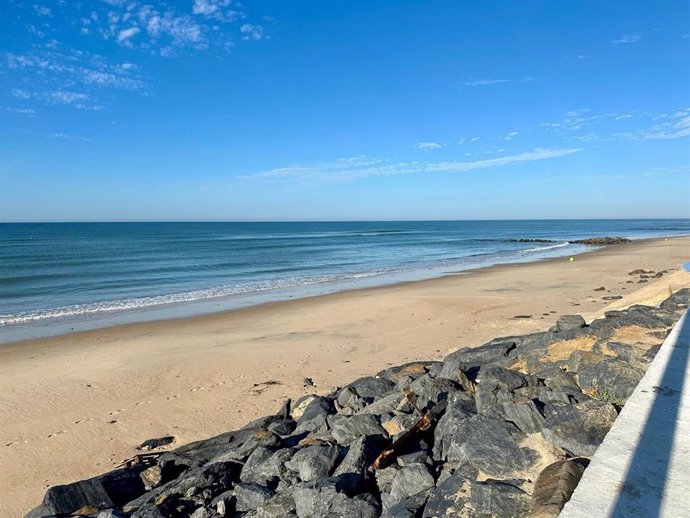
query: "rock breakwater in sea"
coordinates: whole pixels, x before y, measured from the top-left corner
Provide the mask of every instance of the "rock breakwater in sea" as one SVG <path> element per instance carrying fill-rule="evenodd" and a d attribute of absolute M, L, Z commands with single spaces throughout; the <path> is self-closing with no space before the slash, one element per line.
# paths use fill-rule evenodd
<path fill-rule="evenodd" d="M 495 339 L 479 347 L 458 349 L 441 361 L 423 361 L 392 367 L 370 377 L 361 378 L 327 395 L 312 394 L 284 405 L 277 413 L 254 421 L 243 428 L 163 452 L 158 450 L 172 439 L 145 441 L 150 452 L 136 456 L 121 468 L 98 477 L 48 489 L 42 504 L 26 516 L 32 518 L 77 516 L 105 518 L 220 517 L 274 518 L 283 517 L 315 518 L 510 517 L 555 517 L 571 494 L 588 463 L 669 332 L 690 302 L 690 288 L 678 291 L 656 307 L 636 305 L 621 311 L 611 311 L 588 325 L 580 315 L 562 316 L 554 327 L 544 332 Z"/>

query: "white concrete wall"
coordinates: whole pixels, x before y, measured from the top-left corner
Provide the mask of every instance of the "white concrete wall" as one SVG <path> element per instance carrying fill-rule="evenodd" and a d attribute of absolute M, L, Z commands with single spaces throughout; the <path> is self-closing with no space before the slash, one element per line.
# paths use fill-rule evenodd
<path fill-rule="evenodd" d="M 592 459 L 572 497 L 560 514 L 560 518 L 690 518 L 690 364 L 688 360 L 690 344 L 690 310 L 687 310 L 665 341 L 646 373 Z"/>

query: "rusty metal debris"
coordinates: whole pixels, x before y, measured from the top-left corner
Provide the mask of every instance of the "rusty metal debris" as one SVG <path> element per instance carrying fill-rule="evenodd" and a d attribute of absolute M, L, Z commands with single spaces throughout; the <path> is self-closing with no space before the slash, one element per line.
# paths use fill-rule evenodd
<path fill-rule="evenodd" d="M 165 452 L 155 452 L 153 453 L 138 454 L 124 461 L 115 467 L 119 468 L 130 468 L 134 466 L 150 466 L 154 465 L 156 460 Z"/>
<path fill-rule="evenodd" d="M 429 429 L 433 422 L 442 416 L 446 409 L 447 404 L 447 400 L 442 400 L 420 418 L 409 430 L 399 437 L 396 441 L 392 443 L 390 447 L 382 451 L 369 467 L 367 471 L 371 472 L 384 467 L 396 456 L 397 452 L 401 450 L 404 445 L 417 435 Z"/>

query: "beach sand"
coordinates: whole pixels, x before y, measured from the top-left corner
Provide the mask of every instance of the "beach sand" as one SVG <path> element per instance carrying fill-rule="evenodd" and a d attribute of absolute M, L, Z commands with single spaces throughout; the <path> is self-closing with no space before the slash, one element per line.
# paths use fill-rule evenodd
<path fill-rule="evenodd" d="M 224 313 L 175 320 L 134 324 L 0 346 L 0 517 L 20 516 L 39 503 L 46 487 L 100 474 L 137 453 L 136 446 L 146 439 L 170 434 L 177 437 L 173 447 L 236 428 L 255 418 L 276 411 L 287 396 L 293 398 L 312 392 L 325 393 L 362 375 L 371 375 L 385 367 L 419 359 L 440 359 L 459 347 L 477 345 L 497 336 L 546 330 L 562 314 L 582 314 L 588 321 L 608 311 L 636 303 L 657 304 L 673 290 L 690 286 L 690 274 L 679 269 L 690 253 L 690 238 L 651 239 L 577 255 L 573 263 L 564 258 L 535 263 L 493 267 L 443 278 L 276 303 Z M 644 283 L 627 273 L 639 268 L 670 273 Z M 305 377 L 312 378 L 316 387 L 302 387 Z M 606 301 L 601 297 L 621 295 L 620 300 Z M 593 291 L 603 285 L 607 291 Z"/>

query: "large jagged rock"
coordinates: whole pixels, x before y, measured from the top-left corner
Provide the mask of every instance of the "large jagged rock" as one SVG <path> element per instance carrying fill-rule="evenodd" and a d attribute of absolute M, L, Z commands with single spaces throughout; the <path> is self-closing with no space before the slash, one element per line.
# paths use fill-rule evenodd
<path fill-rule="evenodd" d="M 545 439 L 549 442 L 577 456 L 591 457 L 603 439 L 617 417 L 617 413 L 613 405 L 595 400 L 589 400 L 574 405 L 555 402 L 545 405 L 544 410 L 547 423 L 542 432 Z"/>
<path fill-rule="evenodd" d="M 368 494 L 350 497 L 340 489 L 337 479 L 327 478 L 297 484 L 291 492 L 295 503 L 296 513 L 299 518 L 320 518 L 328 516 L 334 518 L 349 518 L 353 517 L 364 518 L 377 518 L 381 512 L 374 498 Z"/>
<path fill-rule="evenodd" d="M 389 509 L 418 493 L 430 490 L 435 487 L 435 481 L 427 466 L 423 464 L 412 464 L 401 469 L 397 472 L 391 486 L 390 493 L 384 502 L 384 507 Z"/>
<path fill-rule="evenodd" d="M 546 467 L 538 476 L 532 495 L 529 514 L 529 518 L 556 518 L 565 505 L 570 499 L 590 460 L 583 458 L 573 458 L 555 462 Z"/>
<path fill-rule="evenodd" d="M 594 364 L 588 364 L 578 369 L 578 377 L 580 385 L 583 389 L 592 389 L 596 391 L 597 398 L 622 405 L 633 392 L 644 375 L 644 371 L 619 358 L 607 358 Z"/>
<path fill-rule="evenodd" d="M 329 421 L 333 438 L 341 445 L 346 446 L 352 443 L 361 437 L 369 435 L 380 435 L 385 437 L 389 436 L 385 429 L 381 427 L 379 423 L 373 414 L 358 414 L 350 416 L 338 415 L 332 417 Z"/>
<path fill-rule="evenodd" d="M 485 481 L 474 481 L 471 486 L 471 505 L 474 516 L 486 518 L 519 518 L 524 517 L 529 508 L 530 498 L 526 492 L 519 487 L 520 481 L 487 480 Z"/>
<path fill-rule="evenodd" d="M 336 464 L 340 453 L 340 447 L 332 444 L 319 444 L 304 448 L 296 452 L 286 464 L 288 468 L 298 473 L 301 481 L 310 481 L 315 479 L 329 476 Z"/>
<path fill-rule="evenodd" d="M 429 497 L 423 512 L 423 518 L 448 518 L 461 516 L 460 511 L 467 506 L 471 496 L 471 485 L 478 475 L 478 470 L 469 464 L 463 464 L 456 469 L 452 474 L 438 485 L 436 489 Z"/>
<path fill-rule="evenodd" d="M 70 514 L 82 508 L 91 508 L 97 511 L 120 506 L 144 493 L 145 489 L 144 484 L 139 475 L 142 469 L 120 469 L 100 476 L 66 485 L 54 486 L 48 489 L 41 505 L 27 514 L 27 518 L 39 518 L 45 516 L 64 514 Z"/>

